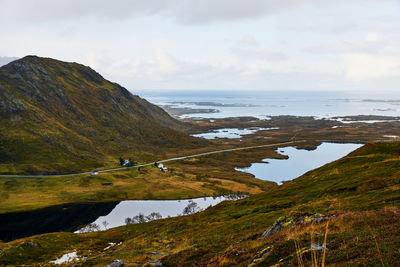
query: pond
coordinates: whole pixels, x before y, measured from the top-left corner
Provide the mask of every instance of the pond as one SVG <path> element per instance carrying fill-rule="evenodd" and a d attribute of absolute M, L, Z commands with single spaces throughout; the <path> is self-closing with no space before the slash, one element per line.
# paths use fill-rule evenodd
<path fill-rule="evenodd" d="M 350 144 L 328 143 L 323 143 L 314 150 L 297 149 L 294 147 L 288 147 L 278 148 L 277 152 L 283 155 L 287 155 L 289 159 L 270 159 L 268 158 L 263 160 L 264 163 L 253 163 L 249 168 L 236 168 L 236 170 L 253 174 L 257 178 L 264 180 L 273 181 L 281 185 L 283 181 L 291 180 L 300 176 L 309 171 L 322 166 L 345 156 L 363 145 L 359 144 Z"/>
<path fill-rule="evenodd" d="M 75 231 L 85 225 L 92 222 L 101 216 L 109 213 L 117 206 L 118 202 L 113 202 L 109 203 L 85 204 L 73 204 L 59 205 L 31 211 L 0 214 L 0 240 L 9 241 L 20 238 L 44 233 L 64 231 Z"/>
<path fill-rule="evenodd" d="M 213 206 L 225 200 L 230 200 L 242 198 L 245 196 L 237 195 L 208 197 L 180 200 L 129 200 L 120 202 L 109 214 L 98 217 L 93 223 L 98 228 L 94 230 L 103 230 L 123 225 L 126 225 L 126 218 L 137 218 L 141 213 L 144 217 L 144 219 L 150 220 L 160 218 L 174 217 L 197 212 L 204 210 L 211 206 Z M 81 229 L 76 232 L 84 232 L 88 229 Z M 151 215 L 151 219 L 147 216 Z M 152 216 L 151 214 L 157 214 Z"/>
<path fill-rule="evenodd" d="M 74 232 L 81 230 L 85 231 L 84 226 L 89 224 L 92 225 L 96 224 L 100 227 L 90 230 L 102 230 L 118 226 L 124 225 L 127 217 L 131 218 L 142 214 L 146 217 L 152 213 L 157 215 L 152 219 L 162 216 L 163 218 L 183 215 L 186 207 L 186 213 L 191 213 L 198 212 L 223 201 L 241 198 L 246 196 L 231 195 L 227 196 L 210 197 L 181 200 L 131 200 L 118 202 L 87 204 L 73 204 L 59 205 L 32 211 L 0 214 L 0 240 L 8 242 L 15 239 L 40 234 L 54 232 Z M 107 221 L 106 227 L 102 222 Z"/>
<path fill-rule="evenodd" d="M 211 132 L 197 134 L 193 134 L 192 136 L 197 137 L 208 139 L 223 138 L 227 138 L 231 139 L 236 138 L 240 138 L 244 135 L 251 134 L 255 133 L 259 131 L 269 130 L 273 130 L 280 129 L 275 127 L 273 128 L 266 128 L 252 127 L 250 128 L 245 129 L 231 128 L 226 128 L 215 130 Z"/>

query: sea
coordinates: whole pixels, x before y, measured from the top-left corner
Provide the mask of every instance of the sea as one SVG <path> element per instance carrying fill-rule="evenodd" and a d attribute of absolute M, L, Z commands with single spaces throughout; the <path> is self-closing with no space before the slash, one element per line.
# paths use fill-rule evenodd
<path fill-rule="evenodd" d="M 362 115 L 393 116 L 400 116 L 400 92 L 363 92 L 331 91 L 327 92 L 317 91 L 253 91 L 249 90 L 235 91 L 189 91 L 178 91 L 166 92 L 162 91 L 154 92 L 143 92 L 139 95 L 155 105 L 163 106 L 167 105 L 174 108 L 184 108 L 196 110 L 194 113 L 188 113 L 178 116 L 181 118 L 220 118 L 244 116 L 250 116 L 262 119 L 268 119 L 269 116 L 287 115 L 300 116 L 312 116 L 316 118 L 327 118 Z"/>

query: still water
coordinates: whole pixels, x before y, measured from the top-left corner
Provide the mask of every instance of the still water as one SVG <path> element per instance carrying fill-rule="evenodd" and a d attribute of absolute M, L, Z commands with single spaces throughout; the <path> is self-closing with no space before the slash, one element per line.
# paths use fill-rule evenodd
<path fill-rule="evenodd" d="M 133 217 L 137 215 L 142 214 L 146 216 L 154 212 L 158 213 L 164 218 L 178 216 L 183 214 L 185 208 L 191 203 L 196 203 L 192 207 L 192 212 L 198 212 L 223 201 L 237 199 L 245 197 L 246 196 L 233 195 L 229 196 L 222 196 L 180 200 L 133 200 L 117 202 L 89 204 L 68 204 L 49 207 L 32 211 L 0 214 L 0 240 L 5 241 L 9 241 L 20 238 L 44 233 L 57 232 L 76 232 L 84 228 L 85 225 L 96 223 L 99 227 L 97 230 L 101 230 L 124 225 L 126 217 Z M 105 220 L 107 222 L 107 226 L 102 225 Z"/>
<path fill-rule="evenodd" d="M 287 155 L 289 159 L 270 159 L 268 158 L 263 160 L 264 163 L 253 163 L 249 168 L 235 168 L 237 170 L 253 174 L 257 178 L 264 180 L 273 181 L 279 184 L 283 181 L 287 181 L 296 178 L 309 171 L 322 166 L 345 156 L 363 145 L 359 144 L 349 144 L 327 143 L 323 143 L 312 151 L 301 149 L 297 149 L 294 147 L 288 147 L 278 148 L 277 152 L 283 155 Z"/>
<path fill-rule="evenodd" d="M 252 134 L 258 132 L 258 131 L 275 130 L 280 129 L 276 127 L 270 128 L 265 128 L 254 127 L 245 129 L 231 128 L 224 128 L 205 133 L 195 134 L 191 136 L 198 137 L 208 139 L 223 138 L 227 138 L 231 139 L 240 138 L 244 135 Z"/>
<path fill-rule="evenodd" d="M 151 93 L 147 92 L 142 96 L 153 104 L 160 105 L 168 105 L 178 108 L 198 109 L 196 113 L 181 114 L 180 118 L 190 118 L 194 117 L 209 118 L 220 118 L 244 116 L 252 116 L 261 119 L 268 119 L 268 116 L 290 115 L 299 116 L 312 116 L 320 118 L 329 118 L 337 116 L 364 115 L 398 116 L 400 113 L 400 93 L 396 92 L 391 94 L 383 93 L 364 93 L 334 92 L 274 91 L 263 92 L 244 90 L 240 91 L 203 91 L 170 92 L 166 93 L 158 92 Z M 205 110 L 210 109 L 216 111 L 213 113 L 198 113 L 203 109 Z"/>
<path fill-rule="evenodd" d="M 107 221 L 107 228 L 111 228 L 123 225 L 125 225 L 125 219 L 128 217 L 133 217 L 142 214 L 146 216 L 154 212 L 159 213 L 164 218 L 171 217 L 175 217 L 183 214 L 184 209 L 191 203 L 196 203 L 194 211 L 198 212 L 207 208 L 215 205 L 225 200 L 229 200 L 233 198 L 239 198 L 241 197 L 227 196 L 219 196 L 217 197 L 208 197 L 192 199 L 178 200 L 129 200 L 120 202 L 109 214 L 97 218 L 94 222 L 95 224 L 99 225 L 101 230 L 105 229 L 103 222 Z"/>

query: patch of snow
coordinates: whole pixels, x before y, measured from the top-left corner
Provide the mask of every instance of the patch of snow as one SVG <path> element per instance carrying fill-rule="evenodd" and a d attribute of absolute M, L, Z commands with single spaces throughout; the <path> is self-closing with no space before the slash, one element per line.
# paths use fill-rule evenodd
<path fill-rule="evenodd" d="M 81 259 L 77 254 L 76 250 L 75 252 L 67 253 L 63 255 L 59 258 L 53 261 L 50 261 L 50 263 L 53 263 L 59 265 Z"/>

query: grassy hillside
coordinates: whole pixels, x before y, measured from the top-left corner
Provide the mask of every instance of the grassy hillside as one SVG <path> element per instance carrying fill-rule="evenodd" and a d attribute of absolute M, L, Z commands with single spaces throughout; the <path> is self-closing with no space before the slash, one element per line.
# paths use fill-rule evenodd
<path fill-rule="evenodd" d="M 86 170 L 105 165 L 116 166 L 119 156 L 131 157 L 137 160 L 146 160 L 167 151 L 172 151 L 184 148 L 194 148 L 204 145 L 206 141 L 193 138 L 181 132 L 187 128 L 187 124 L 175 120 L 160 108 L 135 95 L 119 85 L 106 80 L 91 68 L 75 63 L 69 63 L 47 58 L 28 56 L 0 68 L 0 173 L 24 173 L 67 172 Z"/>
<path fill-rule="evenodd" d="M 351 265 L 370 265 L 396 266 L 400 265 L 400 171 L 400 143 L 377 143 L 364 146 L 344 158 L 307 173 L 299 178 L 243 200 L 225 202 L 194 215 L 159 220 L 148 223 L 130 225 L 101 232 L 83 234 L 57 233 L 43 235 L 0 244 L 0 264 L 5 265 L 38 264 L 46 264 L 66 253 L 76 251 L 82 258 L 75 266 L 103 266 L 119 258 L 131 266 L 160 261 L 166 266 L 270 266 L 309 266 L 313 263 L 344 266 Z M 109 242 L 119 244 L 105 250 L 109 246 Z"/>

